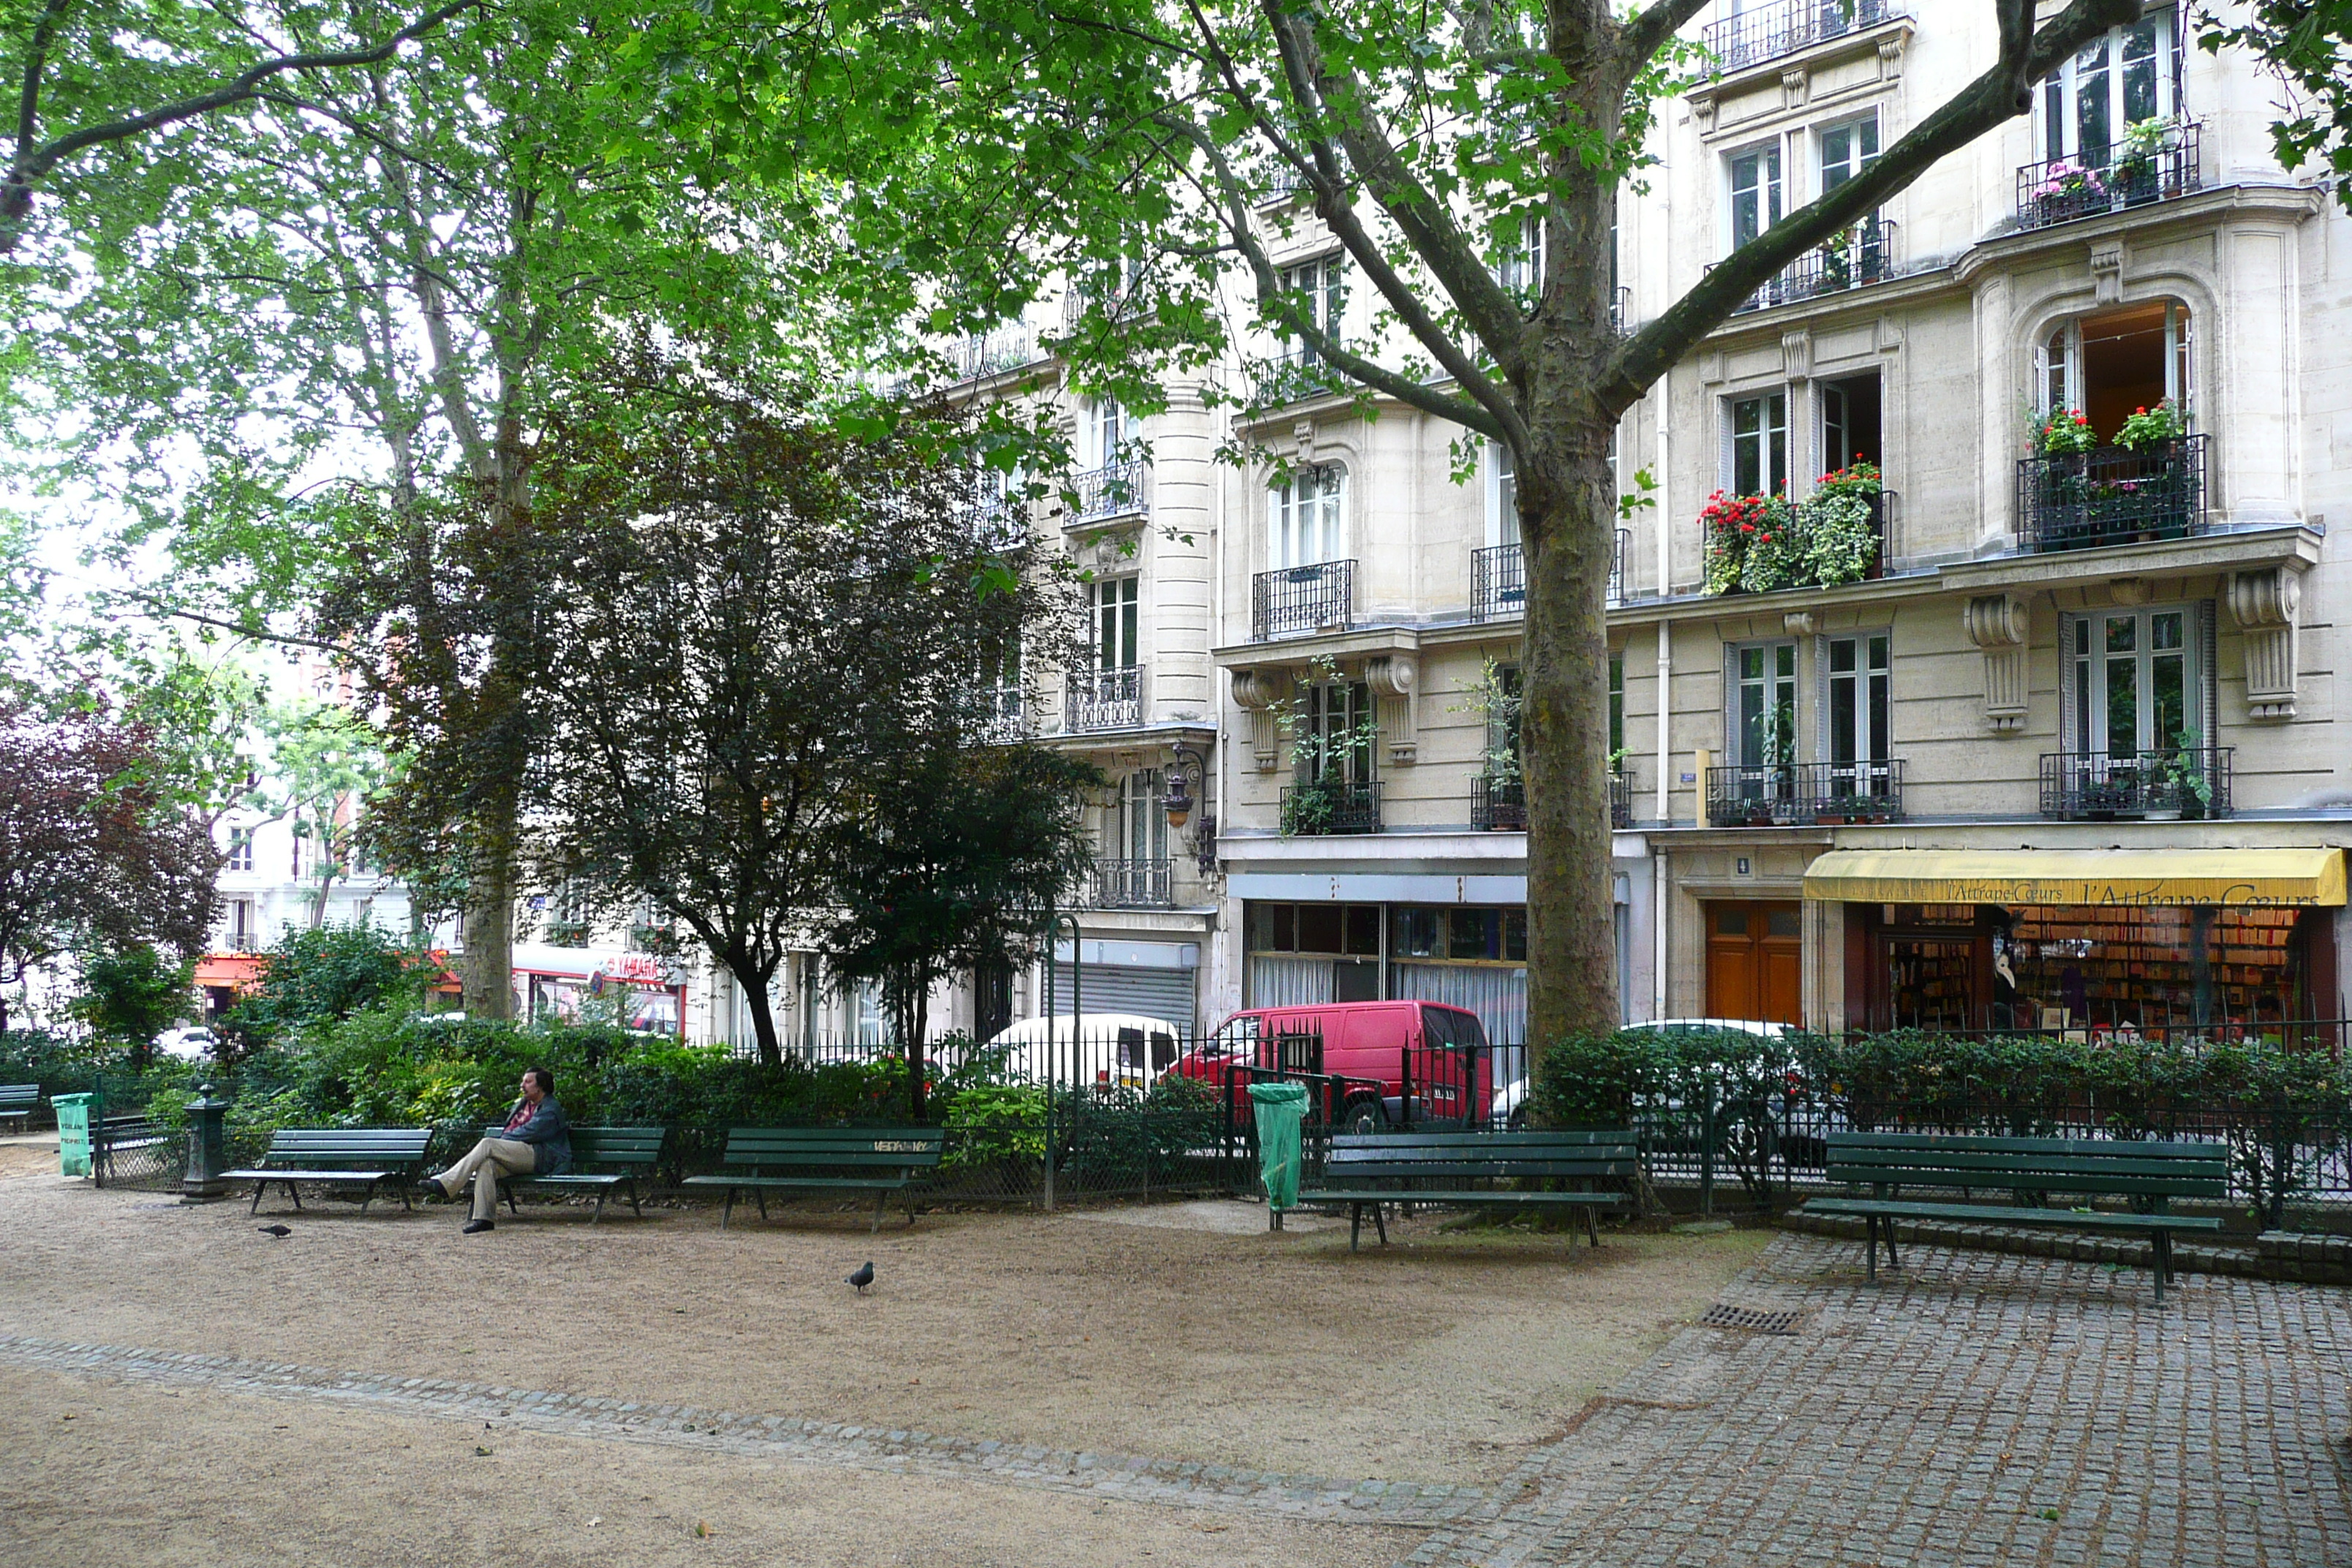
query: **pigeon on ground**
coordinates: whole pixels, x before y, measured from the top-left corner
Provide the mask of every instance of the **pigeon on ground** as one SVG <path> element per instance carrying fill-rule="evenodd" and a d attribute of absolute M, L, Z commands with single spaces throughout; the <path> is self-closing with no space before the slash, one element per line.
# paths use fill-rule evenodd
<path fill-rule="evenodd" d="M 851 1283 L 861 1295 L 874 1280 L 875 1273 L 873 1262 L 869 1260 L 851 1275 L 845 1278 L 845 1282 Z"/>
<path fill-rule="evenodd" d="M 291 1234 L 291 1228 L 279 1223 L 257 1227 L 258 1232 L 277 1238 L 282 1238 Z"/>

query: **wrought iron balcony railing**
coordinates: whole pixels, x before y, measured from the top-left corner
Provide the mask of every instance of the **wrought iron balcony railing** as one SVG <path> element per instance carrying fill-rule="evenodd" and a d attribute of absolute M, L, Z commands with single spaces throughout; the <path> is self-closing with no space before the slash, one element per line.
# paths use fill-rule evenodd
<path fill-rule="evenodd" d="M 1084 669 L 1069 672 L 1066 689 L 1065 730 L 1073 732 L 1133 728 L 1140 722 L 1142 670 L 1140 665 Z"/>
<path fill-rule="evenodd" d="M 1522 544 L 1515 543 L 1474 550 L 1472 563 L 1472 619 L 1483 621 L 1524 615 L 1526 592 L 1525 563 Z M 1608 603 L 1614 605 L 1625 602 L 1625 570 L 1631 531 L 1621 529 L 1614 531 L 1607 591 Z"/>
<path fill-rule="evenodd" d="M 1342 560 L 1256 574 L 1253 581 L 1253 640 L 1257 641 L 1333 629 L 1345 629 L 1352 624 L 1354 560 Z"/>
<path fill-rule="evenodd" d="M 2199 434 L 2144 444 L 2137 448 L 2104 447 L 2090 452 L 2053 454 L 2019 460 L 2016 479 L 2017 532 L 2023 546 L 2040 552 L 2193 536 L 2204 532 L 2209 437 Z"/>
<path fill-rule="evenodd" d="M 2201 126 L 2197 121 L 2144 121 L 2156 128 L 2139 137 L 2084 149 L 2075 155 L 2021 165 L 2016 173 L 2016 218 L 2020 227 L 2031 230 L 2191 195 L 2201 187 Z"/>
<path fill-rule="evenodd" d="M 2221 816 L 2231 816 L 2231 746 L 2124 752 L 2043 753 L 2040 759 L 2040 814 L 2059 820 L 2098 820 Z"/>
<path fill-rule="evenodd" d="M 1805 254 L 1761 287 L 1736 309 L 1737 313 L 1801 302 L 1887 281 L 1903 275 L 1896 247 L 1898 226 L 1892 220 L 1873 216 L 1839 237 Z"/>
<path fill-rule="evenodd" d="M 983 689 L 980 695 L 982 737 L 986 742 L 1003 744 L 1027 739 L 1032 731 L 1024 689 L 1018 686 L 1000 686 Z"/>
<path fill-rule="evenodd" d="M 1104 466 L 1073 475 L 1068 485 L 1077 500 L 1071 521 L 1077 522 L 1125 516 L 1148 514 L 1150 509 L 1146 487 L 1146 466 L 1140 459 Z"/>
<path fill-rule="evenodd" d="M 1472 782 L 1471 825 L 1477 830 L 1523 831 L 1527 826 L 1525 786 L 1523 778 L 1500 779 L 1483 773 Z"/>
<path fill-rule="evenodd" d="M 1784 0 L 1783 4 L 1739 13 L 1707 25 L 1704 36 L 1706 47 L 1715 56 L 1718 70 L 1729 73 L 1864 28 L 1910 15 L 1904 0 L 1853 0 L 1851 16 L 1843 0 Z"/>
<path fill-rule="evenodd" d="M 1377 782 L 1326 780 L 1285 786 L 1280 795 L 1280 827 L 1285 836 L 1351 835 L 1379 833 L 1382 830 L 1381 784 Z"/>
<path fill-rule="evenodd" d="M 960 380 L 979 379 L 1034 362 L 1040 358 L 1035 333 L 1024 325 L 1017 324 L 965 336 L 947 352 L 953 374 Z"/>
<path fill-rule="evenodd" d="M 1705 780 L 1707 820 L 1714 826 L 1767 826 L 1895 821 L 1902 819 L 1903 760 L 1890 759 L 1860 762 L 1709 767 Z"/>
<path fill-rule="evenodd" d="M 1633 783 L 1630 773 L 1622 771 L 1611 773 L 1609 785 L 1612 826 L 1622 829 L 1630 826 L 1633 820 Z"/>
<path fill-rule="evenodd" d="M 1093 864 L 1090 891 L 1090 907 L 1100 909 L 1150 909 L 1170 907 L 1172 903 L 1171 860 L 1163 858 L 1097 858 Z"/>

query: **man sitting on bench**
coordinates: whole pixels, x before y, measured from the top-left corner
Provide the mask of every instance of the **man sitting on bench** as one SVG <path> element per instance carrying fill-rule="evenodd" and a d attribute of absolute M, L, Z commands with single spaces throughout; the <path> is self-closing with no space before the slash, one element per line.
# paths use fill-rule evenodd
<path fill-rule="evenodd" d="M 566 1120 L 553 1095 L 553 1079 L 548 1068 L 535 1066 L 525 1069 L 520 1081 L 521 1097 L 507 1120 L 501 1136 L 484 1138 L 446 1171 L 419 1182 L 419 1192 L 453 1198 L 471 1177 L 474 1188 L 472 1216 L 462 1229 L 467 1235 L 494 1230 L 499 1176 L 562 1174 L 572 1160 Z"/>

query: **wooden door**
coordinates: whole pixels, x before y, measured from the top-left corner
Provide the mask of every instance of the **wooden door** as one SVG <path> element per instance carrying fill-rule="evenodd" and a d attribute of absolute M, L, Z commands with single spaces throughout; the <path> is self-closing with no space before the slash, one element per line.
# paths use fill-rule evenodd
<path fill-rule="evenodd" d="M 1801 1022 L 1801 905 L 1793 901 L 1710 902 L 1705 904 L 1706 924 L 1706 1015 L 1712 1018 L 1780 1022 L 1794 1025 Z"/>

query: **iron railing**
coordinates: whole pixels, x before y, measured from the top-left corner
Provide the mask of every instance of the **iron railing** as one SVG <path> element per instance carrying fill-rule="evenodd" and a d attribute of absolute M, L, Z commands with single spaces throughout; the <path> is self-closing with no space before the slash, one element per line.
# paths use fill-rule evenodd
<path fill-rule="evenodd" d="M 1172 905 L 1171 859 L 1164 858 L 1098 858 L 1093 863 L 1089 896 L 1090 906 L 1098 909 L 1160 909 Z"/>
<path fill-rule="evenodd" d="M 1631 827 L 1633 819 L 1633 782 L 1630 774 L 1622 770 L 1611 773 L 1609 783 L 1610 805 L 1612 826 L 1618 828 Z"/>
<path fill-rule="evenodd" d="M 1284 834 L 1306 836 L 1372 834 L 1382 831 L 1381 786 L 1377 781 L 1355 782 L 1325 779 L 1286 786 L 1281 791 L 1280 823 Z"/>
<path fill-rule="evenodd" d="M 2186 747 L 2147 751 L 2044 753 L 2040 758 L 2040 812 L 2044 817 L 2061 820 L 2109 820 L 2128 818 L 2215 817 L 2231 816 L 2232 747 Z"/>
<path fill-rule="evenodd" d="M 1910 14 L 1903 0 L 1853 0 L 1851 16 L 1843 0 L 1787 0 L 1781 5 L 1740 13 L 1709 24 L 1704 34 L 1705 46 L 1715 57 L 1718 70 L 1734 71 Z"/>
<path fill-rule="evenodd" d="M 1145 481 L 1147 465 L 1138 459 L 1108 465 L 1073 475 L 1068 485 L 1076 500 L 1072 518 L 1073 522 L 1122 516 L 1148 514 L 1150 509 Z"/>
<path fill-rule="evenodd" d="M 957 380 L 971 380 L 996 374 L 1040 359 L 1035 334 L 1026 325 L 1018 324 L 965 336 L 950 348 L 946 356 Z"/>
<path fill-rule="evenodd" d="M 1341 560 L 1256 574 L 1253 580 L 1253 640 L 1264 641 L 1281 637 L 1346 628 L 1352 623 L 1354 560 Z"/>
<path fill-rule="evenodd" d="M 1903 271 L 1896 254 L 1897 225 L 1892 220 L 1873 216 L 1839 237 L 1805 254 L 1771 279 L 1735 309 L 1735 314 L 1827 297 L 1899 278 Z"/>
<path fill-rule="evenodd" d="M 1472 561 L 1472 619 L 1485 621 L 1525 614 L 1526 574 L 1523 546 L 1518 542 L 1474 550 Z M 1608 603 L 1614 605 L 1625 602 L 1626 562 L 1632 536 L 1627 529 L 1614 531 L 1607 590 Z"/>
<path fill-rule="evenodd" d="M 1024 690 L 1020 686 L 1000 686 L 984 689 L 980 695 L 980 720 L 982 739 L 989 743 L 1008 743 L 1027 739 L 1031 731 Z"/>
<path fill-rule="evenodd" d="M 1473 781 L 1470 824 L 1477 830 L 1523 831 L 1527 826 L 1526 795 L 1524 778 L 1500 779 L 1483 773 Z"/>
<path fill-rule="evenodd" d="M 2058 453 L 2019 459 L 2016 475 L 2016 513 L 2019 539 L 2027 550 L 2048 552 L 2189 537 L 2204 532 L 2209 436 L 2196 434 L 2147 443 L 2136 448 L 2105 447 L 2084 453 Z"/>
<path fill-rule="evenodd" d="M 1706 786 L 1708 823 L 1715 826 L 1776 826 L 1844 822 L 1885 822 L 1901 820 L 1904 763 L 1901 758 L 1856 762 L 1717 766 L 1706 770 Z"/>
<path fill-rule="evenodd" d="M 2016 172 L 2016 217 L 2019 227 L 2031 230 L 2191 195 L 2201 187 L 2201 126 L 2195 121 L 2160 122 L 2153 141 L 2113 142 L 2083 150 L 2075 155 L 2021 165 Z"/>
<path fill-rule="evenodd" d="M 1064 728 L 1072 732 L 1133 728 L 1141 721 L 1141 666 L 1129 666 L 1082 669 L 1070 672 L 1066 681 Z"/>

